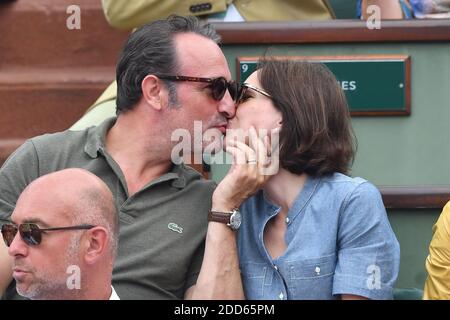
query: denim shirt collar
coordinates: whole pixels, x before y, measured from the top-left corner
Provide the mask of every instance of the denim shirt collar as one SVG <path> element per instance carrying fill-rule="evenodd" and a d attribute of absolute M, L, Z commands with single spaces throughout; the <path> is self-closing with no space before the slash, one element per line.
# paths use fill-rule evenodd
<path fill-rule="evenodd" d="M 288 215 L 289 220 L 292 221 L 303 211 L 315 192 L 321 180 L 321 177 L 315 177 L 308 175 L 306 179 L 305 183 L 303 187 L 295 199 L 292 206 L 289 210 Z M 265 211 L 267 215 L 272 216 L 278 213 L 281 209 L 281 207 L 275 204 L 268 199 L 266 195 L 263 190 L 263 197 L 265 205 L 267 209 Z"/>

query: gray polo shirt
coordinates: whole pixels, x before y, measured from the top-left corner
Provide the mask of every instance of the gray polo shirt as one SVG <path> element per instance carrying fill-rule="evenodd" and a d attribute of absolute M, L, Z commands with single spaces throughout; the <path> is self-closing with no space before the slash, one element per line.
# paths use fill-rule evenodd
<path fill-rule="evenodd" d="M 35 137 L 27 141 L 11 155 L 0 170 L 0 218 L 8 219 L 21 192 L 33 180 L 48 173 L 68 168 L 83 168 L 99 176 L 109 187 L 114 195 L 120 218 L 120 232 L 118 253 L 113 273 L 113 285 L 121 299 L 182 299 L 187 288 L 196 283 L 203 256 L 207 225 L 207 213 L 211 205 L 211 197 L 215 184 L 211 181 L 204 180 L 197 171 L 184 165 L 174 165 L 170 172 L 148 183 L 144 188 L 130 197 L 128 193 L 125 178 L 119 166 L 105 150 L 105 134 L 115 122 L 115 117 L 107 120 L 97 127 L 91 127 L 81 131 L 67 131 Z"/>

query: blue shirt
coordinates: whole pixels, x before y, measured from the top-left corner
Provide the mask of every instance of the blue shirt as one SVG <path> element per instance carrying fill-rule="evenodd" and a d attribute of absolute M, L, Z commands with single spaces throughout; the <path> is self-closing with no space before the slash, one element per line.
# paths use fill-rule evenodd
<path fill-rule="evenodd" d="M 399 244 L 392 230 L 378 189 L 364 179 L 352 178 L 336 173 L 322 178 L 308 177 L 303 188 L 295 200 L 287 215 L 287 227 L 285 238 L 287 249 L 279 258 L 272 259 L 264 245 L 263 239 L 264 229 L 268 221 L 279 213 L 281 208 L 267 200 L 262 190 L 241 206 L 242 224 L 238 234 L 238 245 L 241 270 L 244 288 L 247 299 L 336 299 L 341 294 L 352 294 L 374 299 L 392 299 L 394 285 L 398 274 L 400 257 Z"/>

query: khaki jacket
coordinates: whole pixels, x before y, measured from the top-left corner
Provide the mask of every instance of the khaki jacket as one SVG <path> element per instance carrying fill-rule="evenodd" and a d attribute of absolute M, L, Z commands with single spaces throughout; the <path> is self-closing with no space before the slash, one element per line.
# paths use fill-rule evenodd
<path fill-rule="evenodd" d="M 426 300 L 450 300 L 450 201 L 445 206 L 437 222 L 433 227 L 433 236 L 429 248 L 429 254 L 426 260 L 425 264 L 428 275 L 425 285 L 423 298 Z"/>
<path fill-rule="evenodd" d="M 154 20 L 166 17 L 171 14 L 188 15 L 207 15 L 225 11 L 228 4 L 233 3 L 246 21 L 269 21 L 292 20 L 325 20 L 334 18 L 334 14 L 328 0 L 163 0 L 102 0 L 102 3 L 105 15 L 108 21 L 112 26 L 120 29 L 129 30 Z"/>

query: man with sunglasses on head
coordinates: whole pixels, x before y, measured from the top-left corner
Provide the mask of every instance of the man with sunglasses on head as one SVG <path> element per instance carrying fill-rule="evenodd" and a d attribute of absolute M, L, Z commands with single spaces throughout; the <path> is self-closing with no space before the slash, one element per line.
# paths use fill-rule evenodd
<path fill-rule="evenodd" d="M 84 168 L 99 176 L 112 191 L 119 211 L 121 229 L 118 252 L 113 273 L 113 284 L 121 299 L 237 299 L 244 298 L 238 262 L 236 244 L 235 224 L 207 221 L 208 214 L 211 210 L 231 222 L 231 216 L 238 217 L 235 208 L 257 189 L 261 180 L 253 163 L 248 162 L 236 167 L 235 172 L 244 171 L 249 173 L 233 183 L 225 181 L 213 192 L 216 184 L 202 179 L 200 174 L 186 165 L 172 162 L 172 151 L 177 142 L 172 141 L 173 133 L 180 129 L 194 138 L 194 121 L 201 121 L 203 135 L 217 138 L 203 142 L 205 147 L 219 143 L 230 118 L 234 117 L 238 86 L 232 81 L 226 59 L 218 45 L 219 36 L 210 25 L 203 25 L 194 17 L 172 16 L 144 26 L 131 34 L 119 59 L 116 71 L 117 89 L 117 117 L 108 119 L 98 126 L 79 131 L 70 131 L 37 137 L 29 140 L 8 159 L 0 171 L 0 218 L 8 219 L 22 190 L 31 182 L 44 174 L 70 167 Z M 0 244 L 0 283 L 6 283 L 11 277 L 7 266 L 6 251 Z M 230 146 L 230 152 L 236 157 L 255 158 L 254 151 L 246 146 Z M 203 147 L 194 142 L 194 152 L 202 153 Z"/>
<path fill-rule="evenodd" d="M 115 300 L 119 299 L 111 283 L 113 265 L 118 243 L 118 217 L 112 193 L 102 180 L 93 174 L 83 169 L 67 169 L 45 175 L 33 181 L 27 186 L 18 199 L 9 223 L 2 222 L 1 231 L 4 242 L 12 259 L 12 269 L 17 291 L 22 296 L 33 300 L 52 299 L 77 300 L 82 299 Z"/>

